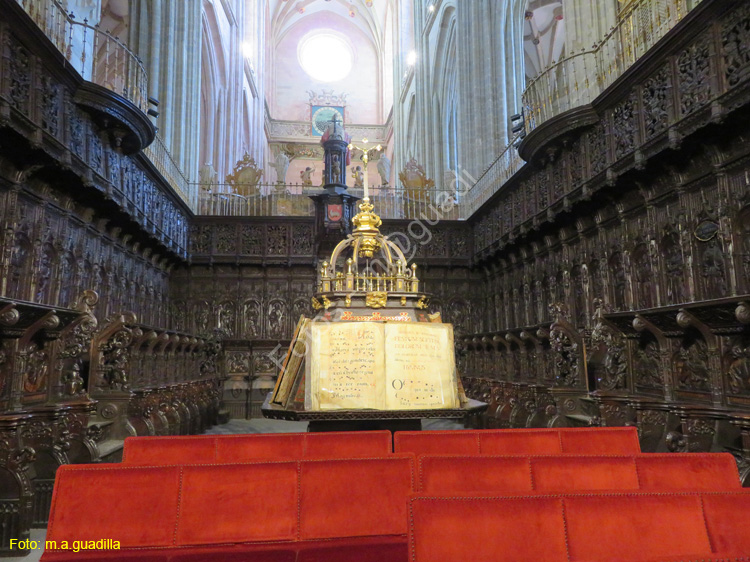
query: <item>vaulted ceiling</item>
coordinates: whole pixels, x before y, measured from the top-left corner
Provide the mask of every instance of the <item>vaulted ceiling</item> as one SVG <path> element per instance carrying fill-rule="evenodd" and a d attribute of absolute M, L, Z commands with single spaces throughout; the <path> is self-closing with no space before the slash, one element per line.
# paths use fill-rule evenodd
<path fill-rule="evenodd" d="M 393 0 L 268 0 L 270 31 L 275 42 L 281 40 L 291 27 L 305 17 L 322 12 L 328 12 L 348 19 L 369 37 L 378 49 L 383 48 L 384 30 L 389 6 Z"/>
<path fill-rule="evenodd" d="M 537 76 L 548 66 L 559 60 L 564 53 L 565 39 L 565 21 L 563 15 L 562 0 L 529 0 L 526 10 L 524 30 L 524 46 L 526 75 L 530 78 Z"/>

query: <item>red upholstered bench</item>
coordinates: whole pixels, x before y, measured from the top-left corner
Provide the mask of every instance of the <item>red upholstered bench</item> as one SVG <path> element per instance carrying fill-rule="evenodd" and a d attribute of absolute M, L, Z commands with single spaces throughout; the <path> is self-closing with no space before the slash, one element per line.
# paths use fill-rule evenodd
<path fill-rule="evenodd" d="M 144 467 L 125 465 L 65 465 L 58 471 L 54 489 L 47 538 L 62 546 L 62 541 L 111 539 L 120 541 L 121 551 L 101 552 L 44 551 L 43 561 L 104 560 L 112 556 L 120 560 L 138 560 L 184 562 L 203 560 L 322 561 L 407 561 L 407 500 L 414 487 L 415 463 L 413 455 L 391 455 L 373 458 L 287 461 L 237 464 Z"/>
<path fill-rule="evenodd" d="M 417 454 L 449 454 L 472 455 L 482 454 L 497 455 L 529 455 L 571 453 L 578 454 L 633 454 L 641 452 L 636 427 L 614 427 L 610 428 L 568 428 L 544 429 L 425 431 L 417 432 L 396 432 L 394 439 L 394 452 L 411 452 Z"/>
<path fill-rule="evenodd" d="M 675 491 L 728 491 L 742 488 L 736 464 L 731 454 L 691 454 L 646 454 L 622 456 L 589 456 L 567 455 L 531 456 L 457 456 L 421 455 L 418 459 L 418 477 L 417 486 L 421 493 L 433 495 L 553 492 L 608 490 Z"/>
<path fill-rule="evenodd" d="M 558 495 L 479 497 L 414 497 L 410 502 L 410 550 L 412 562 L 454 562 L 467 559 L 518 562 L 636 562 L 681 560 L 683 555 L 712 559 L 718 554 L 735 557 L 748 556 L 750 552 L 750 526 L 742 524 L 750 508 L 750 492 L 733 492 L 562 494 Z"/>
<path fill-rule="evenodd" d="M 309 459 L 375 457 L 390 454 L 392 450 L 392 437 L 389 431 L 353 432 L 255 434 L 204 436 L 130 437 L 125 440 L 122 463 L 132 465 L 158 465 L 224 463 L 242 463 L 261 460 L 292 460 Z"/>

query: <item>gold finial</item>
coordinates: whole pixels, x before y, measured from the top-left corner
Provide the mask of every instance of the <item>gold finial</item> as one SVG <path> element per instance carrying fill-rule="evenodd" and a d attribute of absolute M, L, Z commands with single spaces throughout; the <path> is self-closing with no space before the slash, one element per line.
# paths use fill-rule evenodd
<path fill-rule="evenodd" d="M 360 212 L 354 217 L 352 221 L 355 227 L 352 233 L 354 237 L 360 239 L 359 246 L 359 258 L 372 258 L 376 252 L 380 249 L 381 244 L 378 238 L 380 236 L 379 227 L 383 224 L 379 216 L 372 212 L 374 207 L 370 202 L 369 198 L 364 198 L 359 206 Z"/>

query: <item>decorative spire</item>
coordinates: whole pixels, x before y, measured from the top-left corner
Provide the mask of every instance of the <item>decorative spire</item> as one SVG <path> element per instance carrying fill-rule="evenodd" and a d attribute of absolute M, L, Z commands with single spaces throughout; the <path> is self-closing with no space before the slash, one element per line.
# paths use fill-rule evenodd
<path fill-rule="evenodd" d="M 353 237 L 358 240 L 358 256 L 361 258 L 373 258 L 374 254 L 381 248 L 379 227 L 383 224 L 379 216 L 372 212 L 374 207 L 370 202 L 369 198 L 364 198 L 359 206 L 360 212 L 354 217 L 352 221 L 355 227 L 353 233 Z"/>

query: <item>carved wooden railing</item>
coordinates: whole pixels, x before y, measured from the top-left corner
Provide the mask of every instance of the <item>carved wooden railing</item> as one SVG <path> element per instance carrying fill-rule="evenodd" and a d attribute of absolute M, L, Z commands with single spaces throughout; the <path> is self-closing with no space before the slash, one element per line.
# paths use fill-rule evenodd
<path fill-rule="evenodd" d="M 638 427 L 643 451 L 729 452 L 735 455 L 744 485 L 750 484 L 750 371 L 750 295 L 637 311 L 607 313 L 599 299 L 591 332 L 580 331 L 571 324 L 565 305 L 553 306 L 555 320 L 551 325 L 464 337 L 460 342 L 459 364 L 468 396 L 490 403 L 484 423 L 488 427 L 540 427 L 597 425 Z"/>

